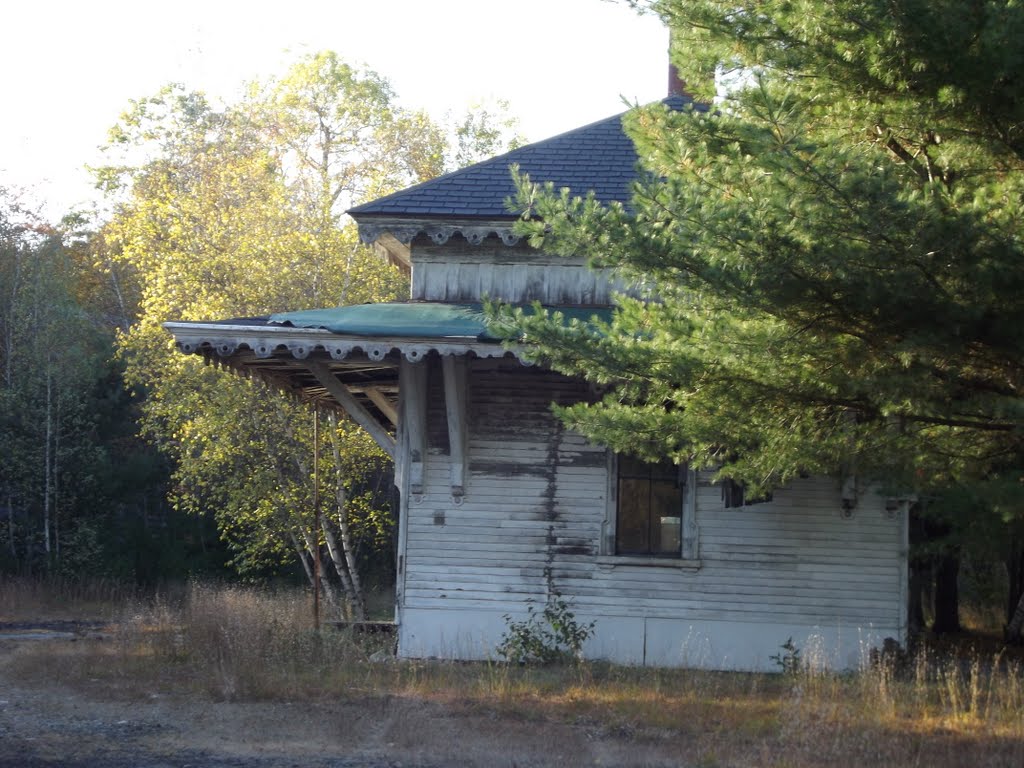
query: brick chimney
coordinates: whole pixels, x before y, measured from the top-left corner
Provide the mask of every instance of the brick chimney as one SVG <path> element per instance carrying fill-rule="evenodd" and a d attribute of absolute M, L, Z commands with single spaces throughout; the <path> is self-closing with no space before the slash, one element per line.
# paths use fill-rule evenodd
<path fill-rule="evenodd" d="M 670 62 L 668 76 L 668 96 L 683 96 L 692 98 L 691 94 L 686 89 L 686 83 L 681 78 L 675 65 Z"/>
<path fill-rule="evenodd" d="M 683 96 L 692 99 L 692 94 L 689 93 L 686 87 L 686 83 L 680 76 L 676 67 L 672 62 L 673 34 L 670 29 L 669 35 L 668 58 L 669 58 L 668 77 L 668 97 Z"/>

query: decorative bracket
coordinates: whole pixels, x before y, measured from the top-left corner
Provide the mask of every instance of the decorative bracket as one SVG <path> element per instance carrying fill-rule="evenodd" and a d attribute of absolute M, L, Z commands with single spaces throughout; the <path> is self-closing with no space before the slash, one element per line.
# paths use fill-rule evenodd
<path fill-rule="evenodd" d="M 466 358 L 462 356 L 444 356 L 442 360 L 442 366 L 449 440 L 449 448 L 451 494 L 455 504 L 460 504 L 465 493 L 466 459 L 467 373 Z"/>
<path fill-rule="evenodd" d="M 397 427 L 399 419 L 397 411 L 394 405 L 391 401 L 379 388 L 370 386 L 365 388 L 365 393 L 368 398 L 381 412 L 390 422 L 393 426 Z"/>
<path fill-rule="evenodd" d="M 402 244 L 408 246 L 414 238 L 421 234 L 428 236 L 435 244 L 443 245 L 454 235 L 460 234 L 472 245 L 479 245 L 492 235 L 499 237 L 504 245 L 511 247 L 520 242 L 520 236 L 513 232 L 513 222 L 507 220 L 470 224 L 466 223 L 438 224 L 436 222 L 390 219 L 382 220 L 365 220 L 357 222 L 360 239 L 364 244 L 371 244 L 383 238 L 390 237 Z"/>
<path fill-rule="evenodd" d="M 405 421 L 404 427 L 409 442 L 408 461 L 409 483 L 409 493 L 415 496 L 422 495 L 424 488 L 424 465 L 426 454 L 427 370 L 427 366 L 421 363 L 413 363 L 402 357 L 400 364 L 400 395 L 404 402 L 403 414 Z"/>

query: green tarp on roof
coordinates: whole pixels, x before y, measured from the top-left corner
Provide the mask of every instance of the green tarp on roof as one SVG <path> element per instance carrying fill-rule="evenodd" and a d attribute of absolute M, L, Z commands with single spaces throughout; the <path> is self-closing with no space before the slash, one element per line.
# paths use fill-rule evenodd
<path fill-rule="evenodd" d="M 489 331 L 482 304 L 477 303 L 455 304 L 424 302 L 368 304 L 280 313 L 271 316 L 269 322 L 303 328 L 321 328 L 337 334 L 373 337 L 442 338 L 457 338 L 496 343 L 503 340 Z M 610 320 L 612 310 L 608 308 L 546 307 L 549 311 L 562 313 L 566 322 L 573 320 L 588 321 L 595 317 L 605 321 Z M 533 307 L 524 306 L 523 311 L 533 313 Z"/>

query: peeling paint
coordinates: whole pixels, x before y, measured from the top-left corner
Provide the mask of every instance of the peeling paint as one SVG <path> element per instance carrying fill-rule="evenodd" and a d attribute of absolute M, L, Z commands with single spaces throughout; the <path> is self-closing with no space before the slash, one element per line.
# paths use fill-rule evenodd
<path fill-rule="evenodd" d="M 531 463 L 523 462 L 511 462 L 487 460 L 473 460 L 469 462 L 470 472 L 486 475 L 509 478 L 527 476 L 547 478 L 549 474 L 548 468 Z"/>

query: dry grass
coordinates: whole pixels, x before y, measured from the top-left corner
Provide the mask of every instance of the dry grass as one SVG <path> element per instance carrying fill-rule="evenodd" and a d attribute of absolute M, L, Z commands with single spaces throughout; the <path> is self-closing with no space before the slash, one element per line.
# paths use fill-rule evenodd
<path fill-rule="evenodd" d="M 114 580 L 97 579 L 82 581 L 75 581 L 57 577 L 39 578 L 0 576 L 0 619 L 7 621 L 61 619 L 110 619 L 117 613 L 118 607 L 137 598 L 137 590 Z"/>
<path fill-rule="evenodd" d="M 558 667 L 518 667 L 501 664 L 379 660 L 387 642 L 332 629 L 312 631 L 307 600 L 296 594 L 235 587 L 193 585 L 180 598 L 128 602 L 109 642 L 48 644 L 22 647 L 15 671 L 23 683 L 42 679 L 114 696 L 190 693 L 221 699 L 294 701 L 314 698 L 355 701 L 397 696 L 437 702 L 458 714 L 573 725 L 603 738 L 664 745 L 665 750 L 685 750 L 687 765 L 712 767 L 729 765 L 790 767 L 846 765 L 1017 766 L 1024 764 L 1024 672 L 1020 661 L 998 652 L 960 656 L 926 651 L 869 665 L 856 674 L 839 675 L 806 668 L 793 675 L 740 674 L 618 667 L 598 664 Z"/>

